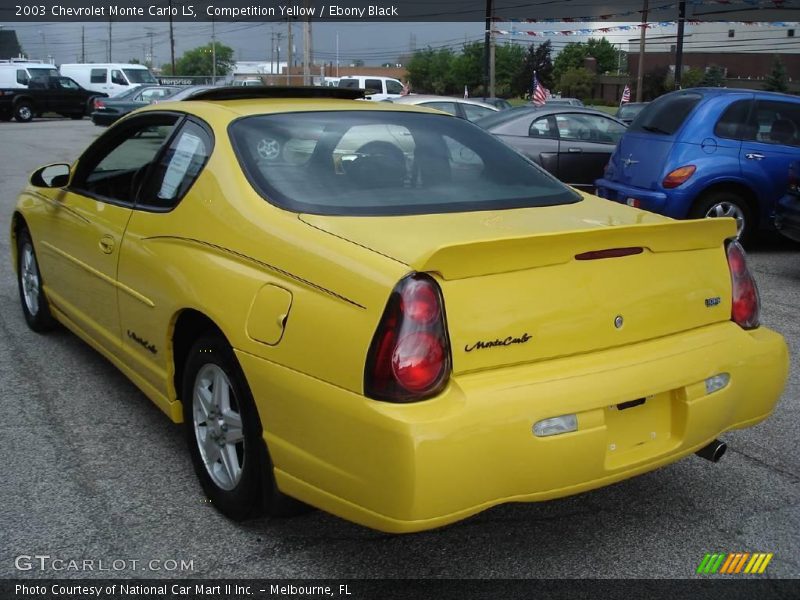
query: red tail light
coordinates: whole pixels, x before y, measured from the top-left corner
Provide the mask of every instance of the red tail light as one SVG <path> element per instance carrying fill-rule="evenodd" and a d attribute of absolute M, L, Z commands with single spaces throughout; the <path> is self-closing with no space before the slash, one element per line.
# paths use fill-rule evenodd
<path fill-rule="evenodd" d="M 731 319 L 745 329 L 754 329 L 760 325 L 760 299 L 756 283 L 748 268 L 744 251 L 739 243 L 735 241 L 729 241 L 727 247 L 727 258 L 731 275 L 732 287 L 732 310 Z"/>
<path fill-rule="evenodd" d="M 451 370 L 450 348 L 445 325 L 442 295 L 438 285 L 430 276 L 417 273 L 409 276 L 400 281 L 393 291 L 372 341 L 366 362 L 364 384 L 365 394 L 371 398 L 396 402 L 413 402 L 433 396 L 445 387 Z"/>
<path fill-rule="evenodd" d="M 667 189 L 675 188 L 679 186 L 689 179 L 696 171 L 696 167 L 693 165 L 687 165 L 674 170 L 667 175 L 662 182 L 662 186 Z"/>
<path fill-rule="evenodd" d="M 95 111 L 96 110 L 105 108 L 105 105 L 103 101 L 99 98 L 95 98 L 93 103 Z"/>

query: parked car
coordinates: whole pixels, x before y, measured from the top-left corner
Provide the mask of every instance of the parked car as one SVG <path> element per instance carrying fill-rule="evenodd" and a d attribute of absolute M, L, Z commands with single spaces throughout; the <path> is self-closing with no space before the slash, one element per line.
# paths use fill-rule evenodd
<path fill-rule="evenodd" d="M 649 102 L 643 102 L 639 103 L 635 102 L 633 103 L 626 103 L 621 105 L 615 113 L 615 117 L 623 121 L 626 125 L 630 125 L 635 118 Z"/>
<path fill-rule="evenodd" d="M 261 78 L 244 78 L 242 79 L 237 79 L 233 81 L 232 85 L 234 86 L 255 87 L 262 86 L 265 84 Z"/>
<path fill-rule="evenodd" d="M 0 88 L 4 89 L 15 88 L 27 89 L 30 79 L 37 78 L 55 76 L 59 75 L 56 65 L 35 61 L 23 61 L 11 59 L 13 60 L 0 60 Z"/>
<path fill-rule="evenodd" d="M 340 77 L 337 84 L 338 87 L 343 88 L 363 89 L 367 92 L 364 99 L 378 101 L 395 98 L 401 96 L 404 90 L 403 84 L 395 78 L 363 75 L 352 75 Z"/>
<path fill-rule="evenodd" d="M 0 89 L 0 120 L 9 121 L 12 117 L 21 122 L 31 121 L 34 117 L 46 112 L 52 112 L 78 120 L 89 113 L 95 98 L 102 95 L 85 89 L 68 77 L 56 76 L 34 78 L 30 80 L 27 88 L 18 88 Z"/>
<path fill-rule="evenodd" d="M 565 105 L 577 107 L 584 107 L 584 103 L 579 99 L 575 98 L 561 97 L 551 97 L 546 100 L 546 104 L 553 105 Z"/>
<path fill-rule="evenodd" d="M 392 99 L 392 103 L 417 105 L 439 110 L 470 121 L 475 121 L 498 111 L 496 107 L 478 100 L 443 96 L 411 94 Z"/>
<path fill-rule="evenodd" d="M 717 88 L 695 88 L 670 93 L 656 99 L 643 109 L 617 147 L 603 177 L 597 181 L 598 192 L 603 197 L 681 219 L 726 216 L 736 218 L 740 238 L 747 241 L 757 230 L 774 228 L 774 214 L 777 201 L 787 190 L 789 164 L 800 156 L 800 97 L 775 93 Z"/>
<path fill-rule="evenodd" d="M 94 109 L 91 115 L 92 120 L 95 125 L 106 126 L 110 125 L 126 114 L 151 103 L 157 100 L 164 100 L 183 88 L 176 86 L 143 86 L 134 87 L 134 88 L 112 98 L 106 98 L 96 99 L 94 103 Z"/>
<path fill-rule="evenodd" d="M 495 107 L 499 110 L 506 110 L 512 108 L 512 104 L 508 100 L 501 98 L 491 97 L 485 98 L 481 97 L 480 100 L 485 103 Z"/>
<path fill-rule="evenodd" d="M 164 100 L 169 102 L 190 100 L 198 94 L 217 87 L 210 84 L 199 84 L 201 85 L 184 86 Z M 151 104 L 157 104 L 162 101 L 159 99 L 155 99 Z M 235 89 L 241 86 L 233 86 Z"/>
<path fill-rule="evenodd" d="M 722 432 L 751 426 L 771 415 L 787 378 L 788 356 L 784 338 L 759 324 L 759 298 L 732 220 L 677 221 L 575 192 L 492 136 L 462 119 L 416 107 L 353 101 L 359 91 L 336 88 L 275 89 L 265 88 L 210 88 L 190 102 L 167 102 L 141 108 L 98 137 L 73 165 L 50 165 L 34 171 L 10 218 L 11 246 L 24 320 L 37 333 L 63 323 L 119 368 L 176 423 L 182 422 L 195 471 L 212 505 L 233 519 L 289 512 L 299 500 L 375 529 L 403 533 L 443 526 L 500 503 L 544 500 L 581 492 L 656 469 L 694 453 L 716 461 L 726 447 L 715 438 Z M 282 151 L 265 154 L 264 139 L 315 143 L 302 162 Z M 387 129 L 415 143 L 410 164 L 385 136 Z M 148 464 L 134 465 L 138 478 L 148 485 Z"/>
<path fill-rule="evenodd" d="M 60 74 L 72 78 L 85 88 L 93 91 L 105 93 L 111 98 L 135 86 L 146 84 L 156 85 L 159 83 L 147 67 L 140 64 L 116 63 L 80 63 L 78 64 L 62 64 L 59 68 Z"/>
<path fill-rule="evenodd" d="M 779 232 L 790 239 L 800 242 L 800 161 L 793 161 L 790 166 L 788 181 L 787 192 L 777 203 L 775 224 Z"/>
<path fill-rule="evenodd" d="M 625 124 L 607 114 L 587 108 L 547 104 L 541 107 L 526 106 L 514 108 L 480 120 L 477 124 L 489 131 L 567 184 L 588 191 L 594 191 L 594 181 L 601 175 L 617 143 L 625 131 Z"/>

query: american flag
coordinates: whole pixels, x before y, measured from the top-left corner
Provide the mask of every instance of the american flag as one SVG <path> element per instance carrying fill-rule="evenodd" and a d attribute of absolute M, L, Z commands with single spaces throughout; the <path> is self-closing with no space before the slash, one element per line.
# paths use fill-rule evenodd
<path fill-rule="evenodd" d="M 469 98 L 469 95 L 468 88 L 465 84 L 464 91 L 464 98 L 467 99 Z"/>
<path fill-rule="evenodd" d="M 626 84 L 623 90 L 622 97 L 620 103 L 620 105 L 630 102 L 631 92 L 630 87 Z"/>
<path fill-rule="evenodd" d="M 548 97 L 550 97 L 550 91 L 539 82 L 535 71 L 534 70 L 533 78 L 533 82 L 531 100 L 535 106 L 540 106 L 544 105 Z"/>

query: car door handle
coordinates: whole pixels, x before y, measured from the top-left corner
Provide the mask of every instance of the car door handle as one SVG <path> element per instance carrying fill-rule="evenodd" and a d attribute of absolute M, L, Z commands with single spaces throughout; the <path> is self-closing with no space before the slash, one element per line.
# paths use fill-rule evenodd
<path fill-rule="evenodd" d="M 113 252 L 115 244 L 113 237 L 109 235 L 105 235 L 99 240 L 99 245 L 102 252 L 106 254 L 110 254 Z"/>
<path fill-rule="evenodd" d="M 760 161 L 766 157 L 762 154 L 758 153 L 747 153 L 746 152 L 745 157 L 750 160 L 756 160 Z"/>
<path fill-rule="evenodd" d="M 582 149 L 580 148 L 574 147 L 570 147 L 569 149 L 568 147 L 568 152 L 573 153 L 582 153 Z"/>

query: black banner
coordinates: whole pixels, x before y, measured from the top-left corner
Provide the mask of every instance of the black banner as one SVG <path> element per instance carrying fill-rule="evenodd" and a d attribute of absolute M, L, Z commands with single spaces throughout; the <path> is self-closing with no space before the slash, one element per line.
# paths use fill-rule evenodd
<path fill-rule="evenodd" d="M 586 579 L 564 580 L 199 580 L 117 580 L 83 579 L 57 580 L 0 580 L 0 600 L 257 600 L 281 598 L 309 599 L 334 598 L 341 600 L 365 600 L 420 599 L 452 600 L 547 599 L 552 598 L 598 600 L 610 599 L 633 600 L 796 600 L 800 595 L 800 581 L 726 577 L 717 579 L 700 578 L 689 580 L 598 580 Z"/>
<path fill-rule="evenodd" d="M 331 0 L 183 0 L 31 0 L 0 0 L 0 22 L 129 22 L 156 21 L 205 22 L 209 21 L 234 22 L 284 21 L 288 19 L 311 19 L 315 21 L 383 21 L 410 22 L 415 21 L 476 22 L 485 20 L 488 0 Z M 491 0 L 492 13 L 497 21 L 517 20 L 523 22 L 642 22 L 642 0 L 618 0 L 614 2 L 586 1 L 572 3 L 543 0 L 524 2 L 517 0 Z M 691 20 L 726 21 L 793 21 L 800 15 L 800 0 L 696 0 L 687 2 L 687 18 Z M 678 0 L 650 0 L 647 21 L 652 22 L 677 20 Z"/>

